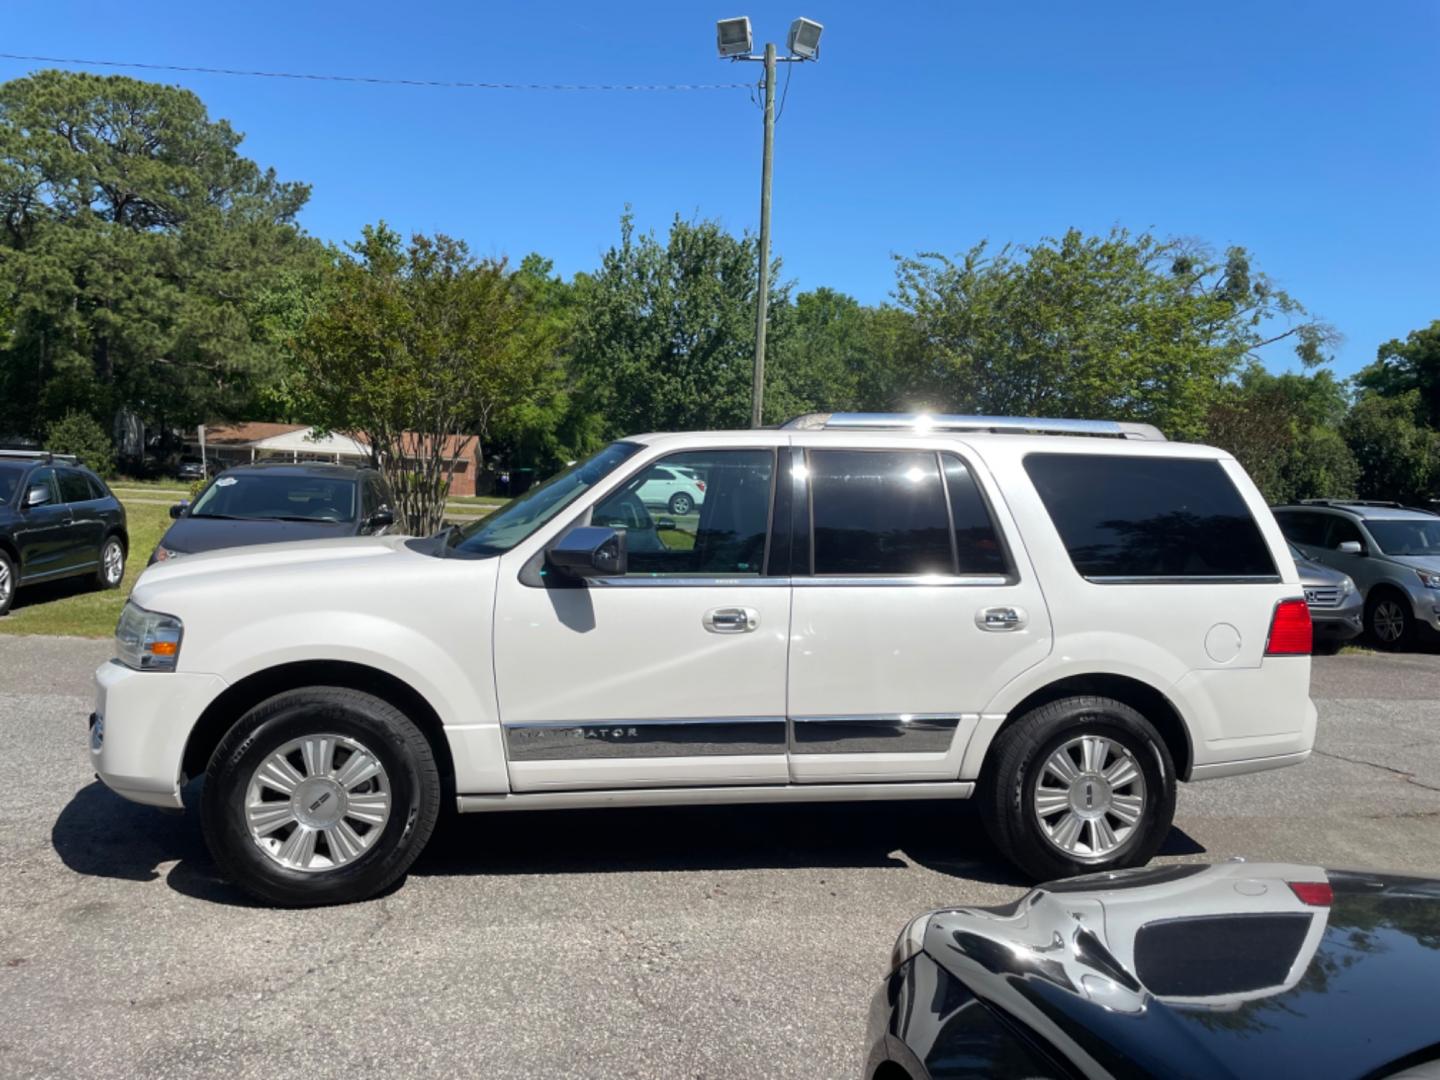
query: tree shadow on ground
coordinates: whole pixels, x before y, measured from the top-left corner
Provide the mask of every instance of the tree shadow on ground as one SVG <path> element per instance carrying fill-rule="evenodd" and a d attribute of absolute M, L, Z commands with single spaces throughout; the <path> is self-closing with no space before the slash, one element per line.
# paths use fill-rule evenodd
<path fill-rule="evenodd" d="M 639 871 L 720 871 L 822 868 L 903 868 L 910 863 L 956 879 L 1018 887 L 1029 884 L 988 842 L 973 807 L 961 801 L 929 801 L 645 808 L 445 814 L 411 874 L 483 878 L 489 875 L 621 873 Z M 194 812 L 182 815 L 129 803 L 96 782 L 79 790 L 52 826 L 52 845 L 68 869 L 89 876 L 144 882 L 161 878 L 179 893 L 209 902 L 254 907 L 245 894 L 219 876 L 202 839 Z M 1172 828 L 1161 855 L 1193 855 L 1206 850 L 1182 831 Z M 189 809 L 196 807 L 198 784 L 184 792 Z"/>

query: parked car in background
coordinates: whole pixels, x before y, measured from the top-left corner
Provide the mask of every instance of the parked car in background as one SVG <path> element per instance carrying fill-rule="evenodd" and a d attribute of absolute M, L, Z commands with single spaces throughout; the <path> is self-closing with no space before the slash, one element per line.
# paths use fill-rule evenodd
<path fill-rule="evenodd" d="M 1307 760 L 1317 717 L 1309 695 L 1311 622 L 1292 559 L 1259 491 L 1227 452 L 1170 442 L 1149 426 L 1097 421 L 839 414 L 801 418 L 780 429 L 643 435 L 616 442 L 482 519 L 422 540 L 389 537 L 257 547 L 169 561 L 143 574 L 117 627 L 117 660 L 99 668 L 90 752 L 97 776 L 128 799 L 180 810 L 183 779 L 206 774 L 200 821 L 223 873 L 266 901 L 300 906 L 362 899 L 394 883 L 424 847 L 445 798 L 464 811 L 854 799 L 977 798 L 980 819 L 1002 853 L 1035 880 L 1146 863 L 1169 833 L 1180 782 L 1271 770 Z M 692 527 L 677 529 L 649 516 L 640 493 L 683 469 L 707 484 Z"/>
<path fill-rule="evenodd" d="M 659 467 L 634 493 L 646 507 L 664 507 L 672 514 L 679 516 L 688 515 L 704 504 L 706 484 L 693 469 L 681 467 Z"/>
<path fill-rule="evenodd" d="M 1298 504 L 1273 508 L 1274 515 L 1286 537 L 1310 560 L 1349 575 L 1363 598 L 1365 626 L 1374 642 L 1383 648 L 1394 649 L 1410 646 L 1420 632 L 1440 631 L 1440 516 L 1430 510 L 1404 506 L 1397 503 L 1309 499 Z"/>
<path fill-rule="evenodd" d="M 1323 644 L 1334 647 L 1357 636 L 1364 631 L 1364 599 L 1349 576 L 1306 558 L 1304 552 L 1292 543 L 1290 548 L 1310 612 L 1317 649 Z"/>
<path fill-rule="evenodd" d="M 383 534 L 394 526 L 394 501 L 387 483 L 376 469 L 324 464 L 282 464 L 260 463 L 226 469 L 202 491 L 193 503 L 183 502 L 171 508 L 172 523 L 149 558 L 152 564 L 185 555 L 238 546 L 314 539 Z"/>
<path fill-rule="evenodd" d="M 976 1080 L 990 1077 L 1285 1078 L 1440 1077 L 1434 988 L 1440 984 L 1440 881 L 1278 864 L 1234 862 L 1211 865 L 1176 865 L 1098 874 L 1043 885 L 1010 905 L 948 909 L 919 916 L 902 931 L 892 953 L 890 973 L 872 998 L 867 1033 L 866 1080 Z"/>
<path fill-rule="evenodd" d="M 79 464 L 74 457 L 39 451 L 4 451 L 0 453 L 0 616 L 10 609 L 19 586 L 76 576 L 90 576 L 97 588 L 116 588 L 123 580 L 129 541 L 125 509 L 99 477 Z"/>
<path fill-rule="evenodd" d="M 176 470 L 177 479 L 188 481 L 193 481 L 203 479 L 208 475 L 207 467 L 203 459 L 197 456 L 185 455 L 180 458 Z"/>

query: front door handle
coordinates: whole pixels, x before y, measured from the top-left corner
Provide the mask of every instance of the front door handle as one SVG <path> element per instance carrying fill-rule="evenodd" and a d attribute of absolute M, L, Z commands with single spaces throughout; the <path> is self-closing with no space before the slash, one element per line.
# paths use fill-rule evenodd
<path fill-rule="evenodd" d="M 977 613 L 975 619 L 977 625 L 980 629 L 994 632 L 1018 630 L 1024 627 L 1029 619 L 1023 608 L 1008 606 L 984 608 Z"/>
<path fill-rule="evenodd" d="M 751 608 L 739 607 L 714 608 L 705 613 L 702 621 L 705 628 L 711 633 L 744 633 L 754 631 L 759 623 L 758 612 Z"/>

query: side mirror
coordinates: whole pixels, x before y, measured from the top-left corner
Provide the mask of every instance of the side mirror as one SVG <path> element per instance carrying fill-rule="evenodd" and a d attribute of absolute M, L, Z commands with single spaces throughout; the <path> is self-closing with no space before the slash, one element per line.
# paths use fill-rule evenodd
<path fill-rule="evenodd" d="M 565 574 L 576 577 L 588 577 L 622 575 L 627 571 L 626 533 L 608 527 L 592 526 L 577 526 L 559 538 L 547 552 L 546 561 L 549 566 Z"/>
<path fill-rule="evenodd" d="M 24 504 L 26 508 L 32 508 L 42 506 L 51 502 L 51 490 L 48 484 L 34 484 L 28 489 Z"/>
<path fill-rule="evenodd" d="M 366 523 L 366 527 L 372 530 L 376 530 L 393 526 L 395 522 L 395 516 L 393 510 L 388 507 L 382 507 L 371 514 Z"/>
<path fill-rule="evenodd" d="M 179 503 L 169 507 L 169 518 L 179 520 L 189 509 L 189 502 L 183 500 Z"/>
<path fill-rule="evenodd" d="M 1341 554 L 1361 556 L 1366 554 L 1364 547 L 1360 541 L 1350 540 L 1343 541 L 1337 546 L 1336 551 Z"/>

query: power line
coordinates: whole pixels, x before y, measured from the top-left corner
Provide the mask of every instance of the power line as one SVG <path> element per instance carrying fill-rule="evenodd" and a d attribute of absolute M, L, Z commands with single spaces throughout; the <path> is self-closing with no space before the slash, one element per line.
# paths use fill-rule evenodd
<path fill-rule="evenodd" d="M 104 67 L 294 80 L 474 90 L 641 92 L 704 91 L 747 89 L 748 84 L 738 83 L 716 84 L 580 84 L 476 82 L 281 72 L 74 58 L 65 58 L 0 52 L 0 59 L 94 67 Z"/>

